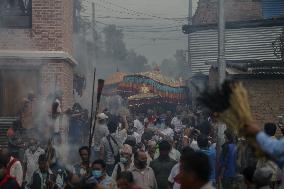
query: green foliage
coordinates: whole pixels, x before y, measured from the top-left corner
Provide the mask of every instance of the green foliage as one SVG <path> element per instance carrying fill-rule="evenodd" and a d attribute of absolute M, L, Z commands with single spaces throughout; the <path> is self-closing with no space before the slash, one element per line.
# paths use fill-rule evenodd
<path fill-rule="evenodd" d="M 185 51 L 180 49 L 176 51 L 173 58 L 163 60 L 160 66 L 161 72 L 169 76 L 176 78 L 182 77 L 186 77 L 187 73 L 186 72 L 188 71 L 187 68 L 185 52 Z"/>

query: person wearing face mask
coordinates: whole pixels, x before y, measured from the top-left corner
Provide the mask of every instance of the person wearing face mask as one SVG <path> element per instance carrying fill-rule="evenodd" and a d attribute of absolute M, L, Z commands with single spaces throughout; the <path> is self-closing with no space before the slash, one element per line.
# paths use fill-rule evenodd
<path fill-rule="evenodd" d="M 171 170 L 175 165 L 177 162 L 169 157 L 169 154 L 171 150 L 171 145 L 168 141 L 164 140 L 159 143 L 159 150 L 160 154 L 158 158 L 154 160 L 150 163 L 150 166 L 153 170 L 156 176 L 158 187 L 160 189 L 165 189 L 169 188 L 168 179 L 169 174 L 170 176 Z"/>
<path fill-rule="evenodd" d="M 158 188 L 154 172 L 152 168 L 147 166 L 147 155 L 145 151 L 138 150 L 134 155 L 134 167 L 131 169 L 129 170 L 132 172 L 134 180 L 134 184 L 139 187 L 145 189 L 158 189 Z"/>
<path fill-rule="evenodd" d="M 103 187 L 110 189 L 114 189 L 116 188 L 116 184 L 114 180 L 109 176 L 107 175 L 106 170 L 106 163 L 102 160 L 95 160 L 92 164 L 92 168 L 91 175 L 99 182 L 97 183 Z"/>
<path fill-rule="evenodd" d="M 0 188 L 3 189 L 20 189 L 20 187 L 17 182 L 16 179 L 8 174 L 7 167 L 4 165 L 6 164 L 0 163 Z"/>
<path fill-rule="evenodd" d="M 115 181 L 119 175 L 124 171 L 128 171 L 129 169 L 133 167 L 132 156 L 132 147 L 129 145 L 128 144 L 124 144 L 122 149 L 120 153 L 120 162 L 117 164 L 116 165 L 112 174 L 112 177 Z"/>
<path fill-rule="evenodd" d="M 45 151 L 37 145 L 37 141 L 34 139 L 30 139 L 28 149 L 25 151 L 23 164 L 24 174 L 24 180 L 26 183 L 30 183 L 31 181 L 32 176 L 34 172 L 35 171 L 36 171 L 38 167 L 37 163 L 40 155 L 45 153 Z"/>

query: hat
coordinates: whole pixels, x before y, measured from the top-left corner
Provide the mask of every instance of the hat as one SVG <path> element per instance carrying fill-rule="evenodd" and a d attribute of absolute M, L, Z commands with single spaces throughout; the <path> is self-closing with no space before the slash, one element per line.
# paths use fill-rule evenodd
<path fill-rule="evenodd" d="M 98 119 L 99 120 L 103 120 L 108 119 L 108 117 L 105 113 L 101 113 L 97 115 Z"/>
<path fill-rule="evenodd" d="M 130 154 L 131 156 L 132 152 L 132 147 L 130 145 L 126 144 L 124 144 L 122 150 L 121 148 L 121 153 Z"/>

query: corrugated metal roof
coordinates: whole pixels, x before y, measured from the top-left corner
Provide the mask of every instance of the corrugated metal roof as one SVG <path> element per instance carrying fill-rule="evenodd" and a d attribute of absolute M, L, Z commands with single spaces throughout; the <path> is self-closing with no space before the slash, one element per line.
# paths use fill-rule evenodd
<path fill-rule="evenodd" d="M 283 16 L 284 14 L 284 0 L 262 0 L 263 17 L 265 18 L 269 18 Z"/>
<path fill-rule="evenodd" d="M 246 28 L 236 29 L 230 29 L 226 30 L 226 59 L 231 60 L 244 60 L 248 59 L 269 60 L 280 60 L 275 57 L 273 53 L 272 43 L 279 36 L 282 31 L 282 26 L 276 26 L 274 27 Z M 208 75 L 210 66 L 205 63 L 208 62 L 216 62 L 218 55 L 218 35 L 217 30 L 211 29 L 212 30 L 201 31 L 195 32 L 190 34 L 190 47 L 192 66 L 192 72 L 195 73 L 202 72 Z"/>

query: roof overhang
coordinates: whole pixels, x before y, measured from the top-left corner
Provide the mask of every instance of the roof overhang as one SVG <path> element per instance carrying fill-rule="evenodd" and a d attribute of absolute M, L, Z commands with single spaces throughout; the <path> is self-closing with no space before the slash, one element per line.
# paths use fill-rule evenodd
<path fill-rule="evenodd" d="M 31 51 L 13 50 L 0 50 L 0 60 L 3 59 L 14 59 L 33 60 L 63 60 L 67 62 L 72 66 L 74 66 L 78 65 L 78 63 L 69 53 L 62 51 Z"/>
<path fill-rule="evenodd" d="M 228 22 L 227 21 L 225 25 L 226 29 L 233 29 L 250 28 L 269 27 L 284 26 L 284 17 L 280 17 L 278 18 L 268 19 L 256 20 L 242 21 Z M 199 31 L 212 30 L 216 30 L 218 29 L 218 25 L 216 24 L 204 24 L 200 25 L 193 25 L 187 26 L 189 25 L 185 25 L 183 26 L 188 27 L 188 32 L 190 33 L 194 33 Z"/>
<path fill-rule="evenodd" d="M 226 74 L 228 78 L 237 79 L 284 79 L 284 63 L 280 60 L 227 60 L 226 63 Z M 211 69 L 217 70 L 218 66 L 217 62 L 208 62 L 208 65 L 211 65 Z"/>

